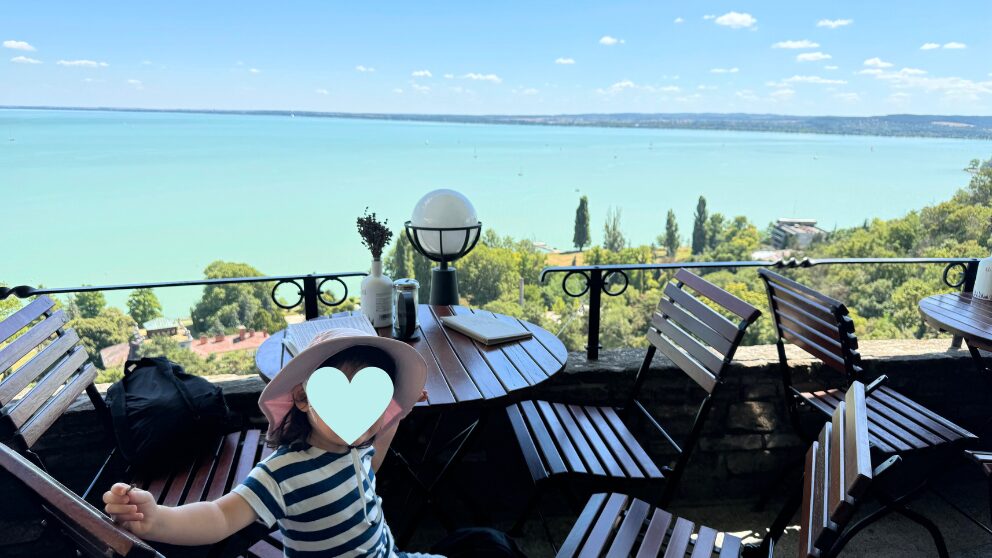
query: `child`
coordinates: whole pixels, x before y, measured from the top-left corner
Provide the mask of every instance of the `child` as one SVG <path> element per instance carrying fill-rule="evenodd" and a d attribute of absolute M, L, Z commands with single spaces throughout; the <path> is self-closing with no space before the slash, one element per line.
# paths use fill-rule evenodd
<path fill-rule="evenodd" d="M 283 536 L 286 557 L 348 557 L 369 556 L 389 558 L 421 555 L 397 552 L 392 535 L 384 519 L 380 499 L 375 492 L 375 473 L 386 453 L 399 422 L 418 400 L 423 400 L 427 365 L 415 349 L 400 341 L 373 336 L 358 330 L 336 329 L 322 334 L 304 351 L 290 361 L 263 391 L 258 402 L 269 423 L 266 442 L 277 450 L 253 468 L 246 480 L 216 501 L 190 504 L 173 508 L 157 505 L 151 493 L 118 482 L 104 496 L 107 512 L 130 531 L 145 539 L 183 545 L 204 545 L 220 541 L 260 519 L 269 527 L 277 523 Z M 307 400 L 306 383 L 312 373 L 321 367 L 337 368 L 351 380 L 362 368 L 375 367 L 387 372 L 394 384 L 393 396 L 385 412 L 360 438 L 349 445 L 327 426 Z"/>

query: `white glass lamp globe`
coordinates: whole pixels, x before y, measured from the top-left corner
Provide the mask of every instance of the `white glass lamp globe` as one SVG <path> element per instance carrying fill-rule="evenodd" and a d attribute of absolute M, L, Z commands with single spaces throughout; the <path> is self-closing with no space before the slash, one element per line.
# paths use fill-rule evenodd
<path fill-rule="evenodd" d="M 415 205 L 410 224 L 415 227 L 442 228 L 461 228 L 474 226 L 478 224 L 477 212 L 471 202 L 461 193 L 448 189 L 438 189 L 425 194 Z M 478 234 L 478 229 L 469 231 L 461 230 L 443 232 L 439 231 L 419 230 L 414 232 L 425 252 L 432 256 L 446 258 L 458 254 L 463 248 L 472 246 Z"/>

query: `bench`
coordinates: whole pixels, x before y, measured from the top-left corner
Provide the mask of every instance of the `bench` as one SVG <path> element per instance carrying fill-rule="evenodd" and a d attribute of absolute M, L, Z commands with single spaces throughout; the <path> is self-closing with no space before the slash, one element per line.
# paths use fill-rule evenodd
<path fill-rule="evenodd" d="M 65 310 L 56 308 L 55 302 L 47 296 L 39 296 L 0 323 L 0 344 L 11 340 L 0 348 L 0 442 L 12 448 L 44 470 L 44 462 L 31 448 L 83 392 L 87 394 L 101 420 L 109 440 L 115 440 L 107 404 L 93 383 L 97 373 L 75 331 L 67 327 L 68 317 Z M 172 506 L 218 498 L 244 479 L 254 465 L 269 452 L 264 446 L 264 433 L 258 429 L 244 428 L 222 437 L 211 451 L 189 456 L 189 461 L 165 475 L 148 478 L 128 468 L 114 448 L 81 498 L 102 508 L 102 494 L 114 481 L 133 481 L 136 485 L 153 493 L 160 504 Z M 211 549 L 201 549 L 214 555 L 235 554 L 256 541 L 267 531 L 259 521 Z"/>
<path fill-rule="evenodd" d="M 652 317 L 647 337 L 650 344 L 636 377 L 629 399 L 624 407 L 577 405 L 545 401 L 524 401 L 507 408 L 509 419 L 535 486 L 534 493 L 512 532 L 519 533 L 529 513 L 536 507 L 550 483 L 568 480 L 591 484 L 595 490 L 617 490 L 638 493 L 654 503 L 665 505 L 673 496 L 708 416 L 713 396 L 747 329 L 761 315 L 759 310 L 687 270 L 680 269 L 664 289 L 664 295 Z M 638 398 L 648 374 L 652 360 L 659 351 L 678 366 L 704 393 L 686 438 L 679 445 Z M 677 455 L 674 466 L 658 466 L 625 424 L 633 414 L 646 419 L 671 446 Z"/>

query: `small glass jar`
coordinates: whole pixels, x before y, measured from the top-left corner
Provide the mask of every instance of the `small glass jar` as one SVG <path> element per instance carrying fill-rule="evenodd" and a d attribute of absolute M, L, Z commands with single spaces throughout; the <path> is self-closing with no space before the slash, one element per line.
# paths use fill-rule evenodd
<path fill-rule="evenodd" d="M 392 336 L 397 339 L 414 339 L 419 325 L 417 311 L 419 292 L 419 282 L 414 279 L 406 278 L 394 281 L 392 287 Z"/>

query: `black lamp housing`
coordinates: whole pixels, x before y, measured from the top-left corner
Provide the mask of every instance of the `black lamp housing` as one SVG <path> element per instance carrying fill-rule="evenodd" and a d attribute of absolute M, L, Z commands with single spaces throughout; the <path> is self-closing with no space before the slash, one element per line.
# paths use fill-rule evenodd
<path fill-rule="evenodd" d="M 419 227 L 412 225 L 411 221 L 405 221 L 406 234 L 413 247 L 422 255 L 430 260 L 440 263 L 440 266 L 432 269 L 430 296 L 429 302 L 433 305 L 459 305 L 459 298 L 455 268 L 449 266 L 449 264 L 465 256 L 475 247 L 481 235 L 482 222 L 466 227 Z M 464 238 L 458 251 L 451 255 L 445 255 L 443 241 L 445 232 L 464 232 Z M 439 254 L 429 253 L 423 246 L 419 235 L 423 232 L 438 232 L 439 248 Z M 473 239 L 472 231 L 476 232 Z"/>

